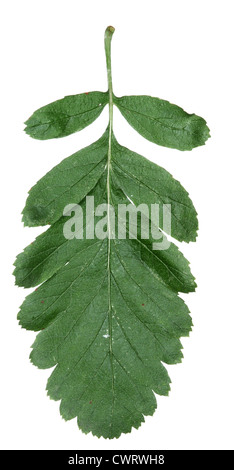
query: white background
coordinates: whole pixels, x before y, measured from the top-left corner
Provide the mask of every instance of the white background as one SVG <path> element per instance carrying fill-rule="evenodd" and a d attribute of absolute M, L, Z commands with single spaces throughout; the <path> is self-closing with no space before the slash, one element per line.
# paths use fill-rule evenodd
<path fill-rule="evenodd" d="M 0 420 L 2 428 L 1 447 L 5 449 L 126 449 L 142 450 L 157 449 L 233 449 L 233 361 L 234 316 L 233 299 L 234 282 L 233 271 L 233 139 L 234 131 L 233 108 L 233 44 L 233 2 L 226 0 L 143 0 L 92 1 L 58 0 L 9 0 L 1 6 L 1 99 L 0 103 L 1 133 L 1 284 L 1 402 Z M 170 397 L 158 397 L 158 409 L 153 417 L 148 417 L 139 429 L 110 441 L 83 434 L 78 430 L 75 419 L 66 423 L 59 415 L 59 403 L 51 401 L 46 395 L 45 388 L 50 370 L 40 371 L 30 363 L 28 357 L 36 333 L 21 330 L 15 317 L 26 293 L 25 289 L 14 287 L 12 268 L 15 256 L 41 232 L 42 228 L 23 228 L 21 214 L 28 191 L 35 182 L 62 159 L 97 139 L 107 126 L 107 108 L 97 121 L 81 132 L 63 139 L 40 141 L 29 138 L 23 131 L 23 122 L 38 108 L 65 95 L 95 90 L 105 91 L 107 87 L 103 41 L 104 30 L 110 24 L 116 28 L 112 43 L 113 79 L 115 95 L 146 94 L 166 99 L 206 118 L 213 137 L 205 145 L 190 152 L 181 152 L 156 146 L 137 134 L 124 120 L 116 109 L 114 116 L 115 134 L 120 143 L 158 163 L 171 172 L 188 190 L 198 212 L 200 227 L 197 243 L 181 244 L 181 249 L 189 260 L 198 284 L 196 293 L 183 296 L 191 311 L 194 327 L 190 337 L 182 340 L 184 347 L 184 359 L 182 363 L 168 368 L 172 383 Z"/>

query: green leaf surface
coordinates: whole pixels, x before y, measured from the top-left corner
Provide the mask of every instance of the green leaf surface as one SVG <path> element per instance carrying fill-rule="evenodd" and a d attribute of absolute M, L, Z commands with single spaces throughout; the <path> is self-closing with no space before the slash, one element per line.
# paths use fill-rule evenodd
<path fill-rule="evenodd" d="M 189 335 L 193 324 L 188 309 L 178 293 L 194 292 L 196 284 L 188 262 L 175 244 L 169 240 L 171 236 L 180 241 L 195 241 L 198 225 L 196 212 L 187 190 L 164 169 L 118 143 L 113 132 L 113 108 L 114 102 L 128 120 L 141 134 L 159 144 L 183 150 L 202 145 L 209 135 L 204 119 L 186 113 L 180 108 L 164 101 L 148 97 L 113 97 L 110 46 L 114 28 L 110 26 L 105 31 L 105 44 L 108 84 L 108 93 L 97 92 L 65 98 L 38 110 L 27 122 L 26 132 L 39 139 L 65 136 L 83 128 L 96 118 L 108 101 L 109 105 L 109 122 L 106 131 L 98 141 L 66 158 L 39 180 L 29 193 L 23 213 L 23 223 L 28 226 L 51 225 L 48 229 L 36 238 L 16 259 L 14 273 L 17 285 L 27 288 L 38 287 L 25 298 L 18 315 L 19 323 L 23 328 L 38 332 L 30 356 L 32 363 L 41 369 L 54 368 L 47 384 L 48 395 L 53 399 L 61 401 L 60 412 L 65 420 L 77 418 L 78 426 L 83 432 L 112 439 L 139 427 L 144 420 L 144 416 L 153 414 L 157 406 L 156 395 L 169 395 L 170 379 L 164 364 L 178 364 L 183 358 L 180 338 Z M 164 226 L 164 206 L 171 214 L 171 225 Z M 78 227 L 74 215 L 78 204 L 83 220 Z M 64 229 L 68 221 L 71 232 L 66 238 Z M 158 217 L 150 211 L 156 204 L 159 209 Z M 125 217 L 118 211 L 123 205 L 126 209 Z M 141 231 L 148 226 L 148 235 Z M 102 236 L 96 229 L 102 227 Z M 155 239 L 159 248 L 155 249 Z"/>
<path fill-rule="evenodd" d="M 108 102 L 108 94 L 101 92 L 89 92 L 89 93 L 67 96 L 61 99 L 51 103 L 35 111 L 31 117 L 25 122 L 26 125 L 25 132 L 35 139 L 43 140 L 67 136 L 86 127 L 94 121 L 100 114 L 105 106 Z"/>
<path fill-rule="evenodd" d="M 119 98 L 114 97 L 114 102 L 122 114 L 131 126 L 144 137 L 150 141 L 159 145 L 180 150 L 191 150 L 195 147 L 204 145 L 209 136 L 209 130 L 204 119 L 194 114 L 189 114 L 179 107 L 167 101 L 157 98 L 149 96 L 124 96 Z"/>
<path fill-rule="evenodd" d="M 76 238 L 67 240 L 64 236 L 63 231 L 64 225 L 68 218 L 62 215 L 50 228 L 36 238 L 29 246 L 25 248 L 24 252 L 18 255 L 15 264 L 16 267 L 14 273 L 17 285 L 25 287 L 34 287 L 48 279 L 60 268 L 70 261 L 80 247 L 81 242 L 84 249 L 86 245 L 85 240 L 80 240 Z M 105 198 L 106 190 L 106 173 L 104 173 L 89 195 L 95 197 L 96 205 L 102 204 Z M 82 228 L 80 229 L 80 233 L 85 235 L 86 229 L 91 225 L 86 220 Z M 86 201 L 84 198 L 79 204 L 85 212 Z M 91 239 L 86 242 L 91 244 Z"/>
<path fill-rule="evenodd" d="M 117 140 L 113 138 L 112 150 L 112 166 L 115 176 L 118 180 L 120 187 L 124 193 L 128 194 L 133 203 L 137 206 L 143 201 L 148 205 L 156 203 L 162 206 L 162 204 L 170 204 L 171 208 L 172 226 L 171 235 L 179 241 L 195 241 L 198 227 L 197 214 L 192 202 L 187 192 L 178 181 L 173 178 L 166 170 L 134 152 L 118 144 Z"/>
<path fill-rule="evenodd" d="M 74 238 L 69 240 L 64 237 L 63 228 L 67 218 L 62 215 L 50 228 L 36 238 L 35 241 L 25 248 L 24 252 L 18 255 L 15 264 L 16 267 L 14 273 L 17 285 L 25 287 L 31 287 L 36 286 L 48 279 L 58 271 L 62 266 L 71 261 L 73 257 L 81 248 L 83 249 L 90 245 L 93 240 L 85 240 L 85 234 L 87 229 L 92 223 L 86 220 L 79 232 L 83 234 L 83 239 Z M 150 235 L 149 239 L 141 239 L 141 230 L 138 230 L 137 237 L 126 241 L 140 258 L 148 265 L 157 277 L 169 287 L 177 292 L 189 292 L 194 291 L 196 285 L 190 271 L 188 262 L 176 246 L 172 242 L 167 250 L 158 251 L 152 249 L 153 238 Z M 105 171 L 94 188 L 87 196 L 94 196 L 95 204 L 94 211 L 99 204 L 106 202 L 106 173 Z M 117 210 L 118 204 L 129 203 L 124 192 L 119 193 L 119 186 L 113 186 L 111 191 L 113 207 Z M 80 205 L 85 213 L 86 199 L 82 199 Z M 96 217 L 96 222 L 99 218 L 100 217 Z"/>
<path fill-rule="evenodd" d="M 136 251 L 133 246 L 125 241 L 112 240 L 111 245 L 111 266 L 109 271 L 107 253 L 108 241 L 105 239 L 80 243 L 70 262 L 62 267 L 52 277 L 26 298 L 19 315 L 20 324 L 25 328 L 33 330 L 43 330 L 36 338 L 31 355 L 31 361 L 41 369 L 57 365 L 48 382 L 47 390 L 51 398 L 61 401 L 61 414 L 66 420 L 78 416 L 78 425 L 83 431 L 110 438 L 117 437 L 123 432 L 129 432 L 132 426 L 137 428 L 144 419 L 142 415 L 151 415 L 156 407 L 155 393 L 168 395 L 170 381 L 162 362 L 173 364 L 180 362 L 182 358 L 180 336 L 187 336 L 191 328 L 191 320 L 184 302 L 169 288 L 152 274 L 151 270 Z M 111 280 L 111 295 L 108 289 L 108 281 L 109 275 Z"/>
<path fill-rule="evenodd" d="M 60 218 L 64 207 L 72 201 L 78 204 L 84 197 L 95 185 L 99 177 L 104 173 L 107 157 L 108 132 L 104 132 L 106 133 L 96 142 L 65 159 L 39 180 L 35 186 L 30 189 L 29 193 L 23 213 L 23 221 L 25 226 L 37 226 L 51 224 Z"/>
<path fill-rule="evenodd" d="M 175 364 L 182 359 L 180 337 L 188 335 L 191 328 L 191 320 L 188 309 L 176 293 L 194 291 L 195 283 L 188 263 L 174 244 L 164 251 L 152 251 L 152 239 L 145 240 L 140 237 L 140 231 L 135 239 L 118 240 L 98 239 L 66 239 L 63 234 L 63 228 L 66 217 L 62 215 L 63 204 L 80 202 L 80 187 L 73 184 L 74 192 L 68 191 L 67 195 L 56 214 L 55 223 L 42 234 L 17 257 L 15 273 L 17 284 L 26 287 L 42 285 L 28 296 L 22 306 L 18 317 L 23 328 L 36 331 L 43 330 L 36 338 L 31 355 L 32 362 L 40 368 L 56 367 L 48 382 L 48 393 L 53 399 L 61 400 L 61 414 L 66 420 L 78 416 L 78 425 L 85 432 L 91 431 L 94 435 L 112 438 L 139 426 L 144 419 L 143 415 L 151 415 L 156 407 L 155 393 L 168 395 L 170 380 L 162 363 Z M 109 149 L 111 144 L 112 163 L 110 171 L 110 196 L 113 207 L 129 202 L 128 197 L 135 198 L 137 204 L 143 196 L 148 203 L 163 202 L 164 198 L 183 196 L 188 204 L 190 200 L 184 189 L 164 170 L 118 144 L 112 133 L 109 142 L 105 133 L 101 140 L 64 161 L 72 158 L 74 181 L 80 180 L 83 175 L 82 155 L 91 156 L 95 147 L 98 161 L 103 161 L 102 172 L 96 174 L 96 184 L 90 193 L 88 184 L 83 185 L 83 199 L 80 204 L 85 210 L 86 202 L 85 195 L 93 195 L 96 205 L 107 202 L 107 165 Z M 27 202 L 27 213 L 31 213 L 30 209 L 39 195 L 43 193 L 44 205 L 40 202 L 42 213 L 50 200 L 46 189 L 54 186 L 49 182 L 39 191 L 35 185 L 35 198 Z M 180 204 L 176 215 L 189 230 L 189 218 L 184 220 L 184 206 Z M 158 193 L 151 190 L 153 180 Z M 191 205 L 192 216 L 196 219 L 196 215 Z M 126 179 L 125 168 L 131 168 L 128 173 Z M 64 166 L 64 177 L 68 167 Z M 142 181 L 147 181 L 146 189 Z M 163 189 L 163 197 L 158 198 Z"/>

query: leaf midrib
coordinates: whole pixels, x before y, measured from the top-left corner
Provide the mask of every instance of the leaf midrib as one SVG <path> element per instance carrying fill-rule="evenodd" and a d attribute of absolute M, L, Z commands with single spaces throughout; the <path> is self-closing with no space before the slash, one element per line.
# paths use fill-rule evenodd
<path fill-rule="evenodd" d="M 188 123 L 185 124 L 185 126 L 177 128 L 177 127 L 167 125 L 166 123 L 162 123 L 160 119 L 152 116 L 146 115 L 143 113 L 126 107 L 121 104 L 117 104 L 115 105 L 119 108 L 122 108 L 129 112 L 130 112 L 134 115 L 135 114 L 142 116 L 147 119 L 150 119 L 157 122 L 163 127 L 170 129 L 173 131 L 180 131 L 184 132 L 189 133 L 189 129 L 185 129 Z M 172 118 L 161 118 L 164 119 L 174 119 Z M 144 128 L 143 125 L 142 127 Z"/>
<path fill-rule="evenodd" d="M 97 109 L 103 109 L 106 105 L 108 103 L 103 103 L 105 104 L 98 105 L 94 107 L 80 113 L 73 114 L 69 115 L 64 113 L 62 115 L 64 119 L 68 121 L 73 118 L 89 113 Z M 45 122 L 41 123 L 32 125 L 27 125 L 28 128 L 32 129 L 36 127 L 41 127 L 45 125 L 49 125 L 48 126 L 52 125 L 58 121 L 56 120 L 52 120 L 50 121 Z M 64 125 L 67 126 L 67 123 Z M 61 113 L 58 114 L 61 115 Z M 27 124 L 26 122 L 25 124 Z"/>

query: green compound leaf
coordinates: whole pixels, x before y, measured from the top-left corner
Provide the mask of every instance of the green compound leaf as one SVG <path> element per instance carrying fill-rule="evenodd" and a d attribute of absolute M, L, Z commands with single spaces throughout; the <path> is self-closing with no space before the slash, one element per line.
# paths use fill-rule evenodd
<path fill-rule="evenodd" d="M 108 256 L 108 240 L 90 239 L 65 239 L 63 231 L 66 216 L 59 217 L 59 210 L 56 222 L 17 257 L 15 273 L 17 284 L 26 287 L 41 285 L 38 289 L 27 297 L 21 308 L 18 318 L 24 328 L 36 331 L 43 330 L 36 338 L 31 355 L 31 361 L 40 368 L 47 368 L 57 365 L 48 383 L 48 393 L 54 400 L 61 400 L 61 414 L 66 420 L 78 416 L 78 425 L 85 432 L 91 431 L 94 435 L 112 438 L 139 426 L 144 419 L 143 415 L 151 415 L 156 406 L 154 393 L 168 395 L 170 380 L 162 363 L 174 364 L 181 361 L 182 356 L 179 338 L 188 335 L 191 328 L 191 321 L 188 309 L 177 295 L 178 291 L 187 292 L 194 291 L 195 285 L 188 263 L 175 245 L 171 244 L 167 250 L 152 251 L 152 239 L 144 240 L 137 235 L 136 239 L 110 240 L 110 252 Z M 113 206 L 129 202 L 127 196 L 144 197 L 153 201 L 149 181 L 160 179 L 162 169 L 118 144 L 112 134 L 111 142 L 112 156 L 110 195 Z M 64 161 L 76 161 L 75 169 L 76 181 L 83 174 L 82 155 L 95 148 L 101 151 L 96 153 L 98 161 L 104 159 L 106 164 L 110 144 L 105 133 L 101 140 Z M 96 175 L 96 184 L 89 196 L 93 195 L 96 205 L 107 201 L 107 167 L 103 165 L 101 173 Z M 166 171 L 168 185 L 163 194 L 167 199 L 178 196 L 183 189 Z M 55 178 L 52 185 L 46 183 L 41 191 L 45 208 L 51 200 L 51 186 L 57 195 L 62 181 Z M 61 208 L 68 203 L 80 201 L 79 185 L 75 184 L 76 191 L 71 194 L 70 188 L 63 196 Z M 189 225 L 184 218 L 184 204 L 175 204 L 178 218 L 189 231 Z M 121 156 L 126 159 L 126 166 L 133 169 L 127 179 L 119 172 L 122 162 Z M 36 197 L 26 202 L 27 213 L 31 213 L 31 204 L 34 209 Z M 140 167 L 137 158 L 142 164 L 142 174 L 136 182 L 137 171 Z M 187 193 L 183 190 L 184 201 L 190 203 Z M 31 191 L 37 195 L 39 181 Z M 83 196 L 88 192 L 88 184 L 83 187 Z M 196 223 L 196 215 L 191 204 L 191 212 Z M 86 199 L 80 205 L 85 209 Z M 147 187 L 142 184 L 144 175 Z M 62 163 L 52 171 L 57 172 Z M 59 207 L 61 201 L 58 195 L 57 203 Z M 77 165 L 81 156 L 81 166 Z M 83 230 L 87 229 L 88 220 Z"/>
<path fill-rule="evenodd" d="M 209 137 L 209 130 L 204 119 L 194 114 L 188 114 L 181 108 L 164 100 L 149 96 L 124 96 L 120 98 L 114 97 L 114 102 L 130 125 L 139 133 L 148 140 L 157 144 L 163 146 L 180 150 L 191 150 L 195 147 L 203 145 Z"/>
<path fill-rule="evenodd" d="M 192 323 L 188 308 L 177 293 L 194 292 L 196 284 L 188 263 L 175 244 L 168 240 L 166 233 L 180 241 L 194 241 L 198 230 L 197 214 L 186 190 L 165 170 L 119 144 L 113 134 L 113 106 L 126 98 L 115 99 L 112 92 L 110 46 L 114 28 L 108 27 L 105 34 L 105 44 L 108 78 L 108 94 L 103 93 L 103 103 L 109 102 L 109 123 L 106 131 L 98 141 L 68 157 L 46 174 L 30 191 L 23 213 L 24 224 L 29 226 L 52 225 L 17 256 L 14 273 L 17 285 L 27 288 L 38 286 L 25 300 L 18 315 L 20 325 L 25 329 L 38 331 L 30 357 L 33 364 L 42 369 L 55 367 L 47 383 L 48 394 L 52 399 L 61 401 L 60 412 L 65 420 L 77 418 L 79 428 L 85 433 L 91 432 L 98 437 L 115 438 L 140 426 L 146 415 L 152 415 L 157 405 L 155 395 L 169 395 L 170 379 L 164 365 L 180 363 L 183 357 L 180 338 L 190 334 Z M 39 117 L 27 122 L 35 123 L 35 138 L 49 138 L 63 136 L 83 127 L 67 124 L 59 125 L 64 119 L 63 109 L 58 107 L 54 123 L 46 130 Z M 171 227 L 164 225 L 163 207 L 171 208 Z M 158 219 L 145 209 L 157 204 L 160 209 Z M 82 118 L 77 99 L 78 94 L 69 105 Z M 185 146 L 185 139 L 177 134 L 177 148 Z M 78 225 L 75 217 L 77 204 L 82 215 Z M 128 217 L 121 216 L 119 208 L 125 206 Z M 148 236 L 142 235 L 142 226 L 149 228 Z M 70 228 L 70 236 L 64 236 L 67 222 Z M 190 146 L 202 145 L 197 142 L 190 137 Z M 154 249 L 155 238 L 158 246 L 163 242 L 163 248 Z M 96 229 L 102 227 L 102 237 Z M 41 116 L 39 110 L 32 116 Z M 156 129 L 155 140 L 159 143 Z M 61 106 L 65 99 L 57 102 Z"/>
<path fill-rule="evenodd" d="M 89 93 L 67 96 L 62 99 L 55 101 L 37 110 L 33 114 L 25 123 L 26 125 L 25 132 L 35 139 L 43 140 L 62 137 L 69 135 L 86 127 L 94 121 L 101 113 L 103 109 L 108 102 L 108 94 L 101 92 L 89 92 Z"/>

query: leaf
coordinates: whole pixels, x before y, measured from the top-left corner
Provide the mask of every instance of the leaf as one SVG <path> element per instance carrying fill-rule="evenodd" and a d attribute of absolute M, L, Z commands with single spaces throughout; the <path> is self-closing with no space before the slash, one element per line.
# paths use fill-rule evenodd
<path fill-rule="evenodd" d="M 33 287 L 43 282 L 51 277 L 60 268 L 70 261 L 80 247 L 81 240 L 77 240 L 76 238 L 68 240 L 64 237 L 63 230 L 67 217 L 61 216 L 50 228 L 36 238 L 35 241 L 26 248 L 23 253 L 19 254 L 15 263 L 16 267 L 14 273 L 17 285 L 27 287 Z M 105 172 L 89 195 L 91 196 L 95 196 L 95 201 L 97 205 L 103 202 L 106 190 L 106 175 Z M 80 204 L 83 210 L 85 210 L 86 203 L 86 199 L 83 199 Z M 91 224 L 85 223 L 84 226 L 84 230 Z M 84 248 L 85 239 L 82 242 Z M 92 243 L 89 239 L 87 243 Z"/>
<path fill-rule="evenodd" d="M 32 362 L 41 369 L 57 365 L 48 383 L 48 392 L 52 399 L 61 399 L 61 414 L 66 420 L 78 416 L 79 427 L 85 432 L 92 431 L 94 435 L 112 438 L 119 436 L 121 432 L 129 432 L 132 426 L 138 427 L 143 420 L 143 414 L 152 414 L 156 406 L 153 392 L 168 395 L 170 381 L 162 362 L 173 364 L 181 361 L 182 356 L 179 336 L 188 335 L 191 328 L 191 321 L 187 307 L 177 295 L 178 291 L 194 291 L 195 283 L 187 262 L 175 245 L 171 244 L 169 250 L 153 252 L 150 241 L 143 240 L 139 237 L 134 240 L 110 240 L 110 254 L 108 258 L 108 239 L 79 239 L 68 240 L 63 236 L 64 216 L 60 218 L 17 258 L 15 272 L 17 285 L 29 287 L 43 283 L 36 291 L 28 296 L 22 306 L 18 317 L 23 328 L 36 331 L 43 330 L 36 338 L 31 355 Z M 145 181 L 153 177 L 151 164 L 144 166 L 144 159 L 120 146 L 112 135 L 111 199 L 115 208 L 121 199 L 115 195 L 122 191 L 121 204 L 126 198 L 126 194 L 132 194 L 132 187 L 141 198 L 141 182 L 135 179 L 142 160 Z M 97 178 L 96 185 L 92 192 L 97 204 L 107 201 L 106 169 Z M 133 168 L 133 175 L 123 179 L 116 162 L 122 163 L 121 156 L 125 157 L 126 166 Z M 68 190 L 63 197 L 63 206 L 80 199 L 78 185 L 73 195 Z M 50 185 L 45 184 L 42 191 L 45 207 L 50 200 Z M 101 147 L 107 161 L 109 141 L 104 134 Z M 79 180 L 84 168 L 78 165 L 81 152 L 76 153 L 76 175 Z M 54 180 L 53 192 L 57 194 L 60 183 L 59 178 Z M 27 213 L 31 212 L 32 199 L 27 201 Z M 166 197 L 172 196 L 169 182 L 168 193 L 164 190 Z M 88 190 L 88 185 L 83 185 L 84 195 Z M 184 198 L 189 204 L 189 198 L 184 190 Z M 167 174 L 172 186 L 176 182 Z M 184 214 L 178 212 L 178 217 L 183 218 Z M 162 171 L 156 165 L 154 171 Z M 38 183 L 32 191 L 37 191 Z M 82 207 L 87 204 L 84 198 Z"/>
<path fill-rule="evenodd" d="M 164 100 L 149 96 L 124 96 L 120 98 L 114 97 L 114 102 L 122 114 L 131 126 L 144 137 L 150 141 L 159 145 L 180 150 L 190 150 L 204 144 L 209 137 L 209 130 L 204 119 L 194 114 L 188 114 L 181 108 Z"/>
<path fill-rule="evenodd" d="M 129 432 L 132 426 L 138 427 L 143 420 L 143 415 L 152 414 L 157 404 L 152 390 L 159 394 L 168 395 L 170 381 L 162 362 L 173 364 L 180 362 L 182 357 L 179 336 L 188 335 L 191 328 L 191 320 L 184 302 L 160 279 L 160 270 L 155 262 L 155 271 L 157 275 L 152 275 L 152 270 L 142 259 L 138 246 L 132 242 L 115 240 L 111 240 L 111 270 L 108 269 L 108 239 L 102 240 L 76 240 L 75 251 L 67 265 L 67 258 L 60 259 L 60 268 L 34 292 L 27 297 L 18 316 L 20 323 L 24 328 L 37 331 L 43 330 L 36 338 L 30 360 L 38 367 L 45 368 L 57 365 L 48 382 L 47 390 L 51 398 L 61 401 L 61 414 L 66 420 L 78 416 L 78 425 L 85 432 L 91 431 L 95 435 L 111 438 L 119 436 L 121 432 Z M 108 294 L 108 284 L 110 280 L 111 295 Z M 33 261 L 35 254 L 35 246 L 31 245 L 34 252 Z M 186 275 L 190 276 L 188 266 Z M 49 230 L 47 235 L 50 244 Z M 29 262 L 28 270 L 32 269 Z"/>
<path fill-rule="evenodd" d="M 112 146 L 114 153 L 112 157 L 112 166 L 118 178 L 119 184 L 124 193 L 129 193 L 132 201 L 137 207 L 142 201 L 149 205 L 154 203 L 161 204 L 170 204 L 171 208 L 172 224 L 172 228 L 171 235 L 179 241 L 195 241 L 198 227 L 197 214 L 192 202 L 187 192 L 178 181 L 177 181 L 164 169 L 132 151 L 119 145 L 115 138 Z"/>
<path fill-rule="evenodd" d="M 107 151 L 108 133 L 106 132 L 98 141 L 63 160 L 60 164 L 56 166 L 37 182 L 37 184 L 29 191 L 29 195 L 23 213 L 23 221 L 26 226 L 37 226 L 51 224 L 59 218 L 66 204 L 74 197 L 77 205 L 84 197 L 95 185 L 99 177 L 104 173 L 107 157 Z"/>
<path fill-rule="evenodd" d="M 33 113 L 33 114 L 25 123 L 26 125 L 25 132 L 35 139 L 43 140 L 67 136 L 77 131 L 81 130 L 93 122 L 100 114 L 105 106 L 108 102 L 108 94 L 101 92 L 90 92 L 81 94 L 68 96 L 44 106 Z"/>
<path fill-rule="evenodd" d="M 174 243 L 170 242 L 166 234 L 180 241 L 195 241 L 198 227 L 196 211 L 186 190 L 165 170 L 118 143 L 113 132 L 113 99 L 110 54 L 110 45 L 114 27 L 108 27 L 105 34 L 105 44 L 108 78 L 109 123 L 104 135 L 96 142 L 65 159 L 37 182 L 30 191 L 23 213 L 24 224 L 29 226 L 52 225 L 16 258 L 14 273 L 17 285 L 29 288 L 38 286 L 23 302 L 18 317 L 20 325 L 25 329 L 38 331 L 30 356 L 32 363 L 42 369 L 55 367 L 47 383 L 48 395 L 55 400 L 61 400 L 60 411 L 65 420 L 77 417 L 78 427 L 85 433 L 91 432 L 98 437 L 113 438 L 139 427 L 146 415 L 152 415 L 157 406 L 155 394 L 168 395 L 170 388 L 170 380 L 164 364 L 175 364 L 181 362 L 183 356 L 180 338 L 190 334 L 192 323 L 188 308 L 179 296 L 179 292 L 194 292 L 196 284 L 187 261 Z M 171 213 L 171 228 L 164 225 L 164 207 Z M 78 225 L 75 217 L 77 208 L 82 215 Z M 45 135 L 56 136 L 54 125 Z M 159 209 L 158 217 L 154 216 L 152 209 L 156 204 Z M 67 222 L 70 229 L 69 236 L 64 236 Z M 120 210 L 123 206 L 126 210 L 125 218 Z M 42 135 L 39 124 L 37 136 Z M 183 138 L 178 136 L 178 140 L 183 145 Z M 142 228 L 148 228 L 147 237 Z M 159 249 L 154 248 L 155 238 Z M 74 97 L 74 107 L 78 103 Z"/>

